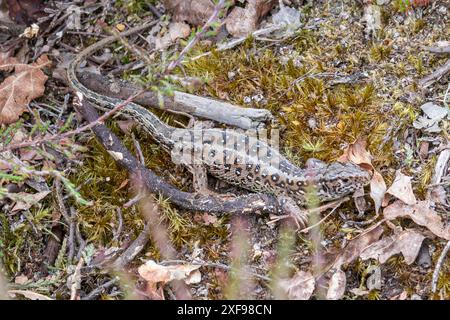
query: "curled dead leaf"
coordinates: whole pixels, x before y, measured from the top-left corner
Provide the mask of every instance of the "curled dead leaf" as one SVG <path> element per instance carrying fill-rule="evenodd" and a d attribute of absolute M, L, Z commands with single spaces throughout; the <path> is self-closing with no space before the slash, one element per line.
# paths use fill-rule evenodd
<path fill-rule="evenodd" d="M 359 165 L 367 165 L 371 170 L 373 167 L 371 161 L 372 157 L 366 149 L 367 143 L 365 139 L 359 138 L 355 143 L 351 144 L 346 148 L 341 156 L 336 160 L 343 163 L 352 162 Z"/>
<path fill-rule="evenodd" d="M 385 237 L 369 246 L 362 252 L 360 256 L 362 260 L 375 259 L 384 264 L 390 257 L 401 252 L 405 258 L 405 262 L 409 265 L 413 263 L 419 253 L 422 243 L 425 238 L 423 235 L 413 230 L 406 230 L 396 234 Z"/>
<path fill-rule="evenodd" d="M 412 189 L 411 181 L 411 177 L 402 174 L 400 170 L 397 170 L 395 179 L 393 183 L 386 192 L 392 195 L 401 200 L 405 203 L 410 205 L 414 205 L 417 201 Z"/>
<path fill-rule="evenodd" d="M 248 0 L 245 8 L 235 6 L 230 13 L 226 19 L 226 25 L 227 31 L 235 37 L 240 37 L 245 36 L 252 32 L 256 30 L 259 22 L 273 7 L 278 1 L 276 0 Z"/>
<path fill-rule="evenodd" d="M 437 236 L 450 241 L 450 226 L 445 223 L 441 218 L 434 210 L 430 208 L 430 204 L 429 201 L 419 201 L 413 205 L 408 205 L 399 200 L 384 209 L 383 214 L 386 219 L 391 220 L 403 217 L 407 217 L 413 220 L 417 225 L 423 226 L 427 228 Z"/>
<path fill-rule="evenodd" d="M 333 268 L 340 269 L 344 265 L 349 263 L 353 261 L 360 256 L 361 252 L 373 243 L 379 239 L 383 232 L 383 228 L 378 224 L 377 224 L 356 237 L 348 243 L 348 244 L 337 257 L 334 262 L 332 266 Z"/>
<path fill-rule="evenodd" d="M 181 38 L 185 38 L 189 36 L 190 32 L 190 28 L 188 24 L 180 22 L 170 23 L 167 33 L 164 36 L 155 38 L 155 46 L 157 50 L 161 50 L 166 48 L 173 44 L 177 39 Z"/>
<path fill-rule="evenodd" d="M 374 171 L 372 178 L 370 182 L 370 195 L 373 200 L 374 200 L 375 208 L 376 213 L 378 214 L 380 208 L 381 208 L 386 191 L 387 187 L 385 182 L 383 178 L 379 172 L 375 170 Z"/>
<path fill-rule="evenodd" d="M 47 196 L 50 192 L 51 191 L 43 191 L 34 194 L 24 193 L 26 192 L 14 193 L 9 193 L 8 192 L 7 197 L 16 202 L 15 203 L 15 204 L 11 211 L 14 212 L 26 210 L 30 208 L 38 203 Z"/>
<path fill-rule="evenodd" d="M 346 277 L 345 272 L 344 272 L 340 269 L 338 269 L 332 276 L 329 282 L 328 291 L 327 289 L 326 299 L 329 300 L 338 300 L 342 298 L 345 292 L 346 286 Z"/>
<path fill-rule="evenodd" d="M 372 158 L 370 154 L 366 149 L 366 143 L 365 139 L 359 138 L 356 142 L 350 145 L 346 148 L 341 156 L 336 160 L 343 163 L 352 162 L 358 165 L 364 169 L 372 173 L 372 178 L 370 182 L 370 196 L 374 201 L 377 214 L 382 204 L 385 193 L 387 188 L 384 180 L 380 173 L 376 171 L 371 162 Z"/>
<path fill-rule="evenodd" d="M 51 298 L 39 293 L 31 291 L 25 290 L 8 290 L 8 294 L 12 297 L 16 297 L 17 295 L 21 295 L 28 299 L 33 300 L 55 300 Z"/>
<path fill-rule="evenodd" d="M 285 293 L 288 299 L 293 300 L 309 300 L 314 291 L 315 287 L 315 281 L 314 276 L 310 273 L 312 272 L 298 271 L 292 278 L 288 279 L 283 279 L 279 281 L 279 286 Z"/>
<path fill-rule="evenodd" d="M 143 279 L 150 283 L 160 283 L 165 284 L 171 281 L 176 280 L 183 280 L 188 284 L 195 283 L 199 283 L 201 279 L 201 274 L 199 271 L 200 265 L 177 265 L 163 266 L 158 264 L 152 260 L 148 260 L 146 263 L 138 268 L 138 272 Z"/>

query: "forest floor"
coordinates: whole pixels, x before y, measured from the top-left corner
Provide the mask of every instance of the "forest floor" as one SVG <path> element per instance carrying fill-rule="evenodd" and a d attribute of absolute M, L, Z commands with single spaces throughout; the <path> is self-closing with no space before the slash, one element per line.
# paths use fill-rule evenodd
<path fill-rule="evenodd" d="M 446 256 L 450 246 L 450 76 L 450 2 L 437 0 L 321 1 L 248 1 L 227 7 L 220 1 L 204 1 L 204 10 L 173 5 L 176 1 L 118 1 L 102 2 L 86 0 L 73 3 L 69 1 L 0 1 L 0 27 L 6 30 L 0 37 L 0 271 L 0 297 L 24 299 L 172 299 L 176 298 L 211 299 L 450 299 L 450 258 Z M 308 225 L 299 228 L 289 219 L 278 219 L 272 215 L 211 213 L 183 208 L 161 194 L 150 194 L 134 183 L 132 172 L 126 171 L 87 125 L 66 77 L 67 66 L 79 51 L 111 34 L 124 31 L 145 21 L 155 20 L 155 26 L 105 47 L 82 63 L 79 73 L 107 74 L 109 92 L 123 80 L 145 88 L 154 97 L 155 106 L 180 92 L 213 99 L 211 105 L 221 100 L 242 108 L 267 109 L 274 118 L 264 124 L 273 133 L 278 132 L 280 153 L 301 168 L 310 157 L 329 162 L 345 159 L 369 169 L 374 178 L 364 191 L 333 208 L 322 208 L 313 201 L 302 211 L 308 214 Z M 132 120 L 115 115 L 103 122 L 144 166 L 180 191 L 193 192 L 192 174 L 184 166 L 173 164 L 170 155 Z M 164 122 L 176 127 L 189 126 L 200 121 L 185 113 L 165 111 L 151 108 Z M 211 193 L 232 198 L 250 193 L 209 176 Z M 275 31 L 247 34 L 275 26 Z M 233 37 L 243 39 L 232 46 Z M 36 27 L 24 29 L 36 21 Z"/>

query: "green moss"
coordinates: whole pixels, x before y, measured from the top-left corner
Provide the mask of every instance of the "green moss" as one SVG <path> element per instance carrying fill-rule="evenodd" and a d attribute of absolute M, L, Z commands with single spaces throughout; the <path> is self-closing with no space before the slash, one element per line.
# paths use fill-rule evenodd
<path fill-rule="evenodd" d="M 148 4 L 156 5 L 156 1 L 154 0 L 117 0 L 114 5 L 118 8 L 123 8 L 130 14 L 141 15 L 147 12 L 148 10 Z"/>
<path fill-rule="evenodd" d="M 374 43 L 376 44 L 373 44 L 370 50 L 370 58 L 376 62 L 380 62 L 386 60 L 390 55 L 392 51 L 391 47 L 382 43 L 380 44 Z"/>
<path fill-rule="evenodd" d="M 426 23 L 424 19 L 415 19 L 413 22 L 412 27 L 412 31 L 415 33 L 417 33 L 421 31 L 426 25 Z"/>

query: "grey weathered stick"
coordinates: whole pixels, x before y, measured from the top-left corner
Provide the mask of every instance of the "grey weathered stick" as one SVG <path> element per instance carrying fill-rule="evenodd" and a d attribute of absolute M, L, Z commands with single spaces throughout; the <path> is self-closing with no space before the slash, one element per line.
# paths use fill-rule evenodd
<path fill-rule="evenodd" d="M 118 282 L 119 278 L 118 277 L 114 277 L 114 278 L 106 282 L 97 288 L 93 290 L 87 295 L 86 296 L 81 298 L 81 300 L 91 300 L 95 299 L 95 298 L 106 290 L 117 282 Z"/>
<path fill-rule="evenodd" d="M 433 273 L 432 282 L 432 292 L 435 293 L 437 289 L 437 284 L 439 276 L 439 273 L 442 266 L 444 260 L 447 254 L 450 249 L 450 241 L 448 241 L 441 254 L 437 262 L 435 269 Z"/>
<path fill-rule="evenodd" d="M 444 76 L 449 72 L 450 72 L 450 59 L 448 59 L 446 63 L 437 69 L 431 74 L 425 77 L 419 81 L 419 85 L 424 88 L 428 87 L 438 80 Z"/>
<path fill-rule="evenodd" d="M 444 149 L 439 155 L 438 159 L 436 162 L 434 173 L 431 180 L 430 184 L 432 187 L 428 190 L 427 197 L 429 199 L 433 190 L 433 188 L 439 185 L 444 174 L 444 171 L 447 164 L 450 158 L 450 146 L 447 147 L 449 148 Z"/>
<path fill-rule="evenodd" d="M 147 223 L 142 231 L 139 235 L 127 249 L 123 252 L 119 258 L 117 258 L 113 264 L 113 268 L 120 269 L 124 267 L 135 258 L 137 254 L 139 254 L 149 240 L 150 232 L 150 225 L 151 224 Z"/>
<path fill-rule="evenodd" d="M 435 47 L 426 47 L 425 49 L 430 52 L 436 54 L 450 54 L 450 44 L 449 46 Z"/>
<path fill-rule="evenodd" d="M 134 102 L 146 107 L 152 107 L 170 111 L 183 112 L 195 116 L 215 121 L 244 129 L 255 129 L 264 125 L 262 124 L 273 118 L 272 114 L 267 109 L 245 108 L 229 103 L 209 98 L 201 97 L 181 92 L 175 91 L 173 96 L 164 96 L 161 108 L 157 95 L 153 92 L 147 91 L 134 98 Z M 129 83 L 121 81 L 119 86 L 115 86 L 117 90 L 112 89 L 113 86 L 108 78 L 94 73 L 85 72 L 79 75 L 80 82 L 85 86 L 96 92 L 106 96 L 117 98 L 124 100 L 139 91 L 138 87 Z"/>

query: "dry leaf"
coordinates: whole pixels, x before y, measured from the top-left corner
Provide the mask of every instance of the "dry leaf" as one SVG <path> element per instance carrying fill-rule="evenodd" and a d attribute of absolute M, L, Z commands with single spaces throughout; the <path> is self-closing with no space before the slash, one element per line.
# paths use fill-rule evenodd
<path fill-rule="evenodd" d="M 44 191 L 33 194 L 25 193 L 26 192 L 14 193 L 8 193 L 7 196 L 12 200 L 16 202 L 14 207 L 13 207 L 11 211 L 13 212 L 26 210 L 30 208 L 41 200 L 45 198 L 50 192 L 51 191 Z"/>
<path fill-rule="evenodd" d="M 36 62 L 29 65 L 19 63 L 15 60 L 8 59 L 5 61 L 0 61 L 0 70 L 10 70 L 15 69 L 15 73 L 5 79 L 0 85 L 0 124 L 9 124 L 17 121 L 19 117 L 25 110 L 30 101 L 43 95 L 45 89 L 44 85 L 48 77 L 40 69 L 50 64 L 48 57 L 44 55 L 38 58 Z"/>
<path fill-rule="evenodd" d="M 333 268 L 340 269 L 340 267 L 353 261 L 360 256 L 361 252 L 373 243 L 379 239 L 383 232 L 383 228 L 378 224 L 365 232 L 359 235 L 349 242 L 347 246 L 346 246 L 335 260 L 332 266 Z"/>
<path fill-rule="evenodd" d="M 9 15 L 11 19 L 20 24 L 28 25 L 35 21 L 39 18 L 45 16 L 44 9 L 45 5 L 43 0 L 6 0 L 9 10 Z"/>
<path fill-rule="evenodd" d="M 375 210 L 377 214 L 383 202 L 387 187 L 383 178 L 379 172 L 375 170 L 374 171 L 372 178 L 370 182 L 370 195 L 373 200 L 374 200 L 375 206 Z"/>
<path fill-rule="evenodd" d="M 228 32 L 235 37 L 240 37 L 245 36 L 252 32 L 256 30 L 259 22 L 273 7 L 278 1 L 276 0 L 248 0 L 245 8 L 235 6 L 230 13 L 226 19 L 226 27 Z"/>
<path fill-rule="evenodd" d="M 366 149 L 366 143 L 365 139 L 359 138 L 355 143 L 351 144 L 346 148 L 341 156 L 336 160 L 343 163 L 352 162 L 359 165 L 361 164 L 365 164 L 372 168 L 373 168 L 371 161 L 372 157 Z"/>
<path fill-rule="evenodd" d="M 287 30 L 285 32 L 289 33 L 294 31 L 300 28 L 301 24 L 300 17 L 301 19 L 301 14 L 299 10 L 283 5 L 283 2 L 279 1 L 280 7 L 279 11 L 272 15 L 272 20 L 274 24 L 279 25 L 283 25 L 287 26 Z"/>
<path fill-rule="evenodd" d="M 391 220 L 401 217 L 407 217 L 411 219 L 416 223 L 427 228 L 437 236 L 445 239 L 450 241 L 450 226 L 447 225 L 435 211 L 430 208 L 428 201 L 419 201 L 414 205 L 408 205 L 399 200 L 384 209 L 383 214 L 386 219 Z"/>
<path fill-rule="evenodd" d="M 360 256 L 362 260 L 377 259 L 382 264 L 386 262 L 390 257 L 401 252 L 405 258 L 405 262 L 409 265 L 414 262 L 420 250 L 422 243 L 425 238 L 423 235 L 412 230 L 406 230 L 396 234 L 385 237 L 379 241 L 372 244 L 363 251 Z"/>
<path fill-rule="evenodd" d="M 12 297 L 16 297 L 17 294 L 22 295 L 26 298 L 30 299 L 31 300 L 55 300 L 39 293 L 34 292 L 26 290 L 8 290 L 8 294 Z"/>
<path fill-rule="evenodd" d="M 448 108 L 442 107 L 435 104 L 431 102 L 428 102 L 421 106 L 421 108 L 424 114 L 423 116 L 419 116 L 413 123 L 413 126 L 417 129 L 423 129 L 427 132 L 434 133 L 442 131 L 439 126 L 439 122 L 443 119 L 448 116 L 449 112 Z"/>
<path fill-rule="evenodd" d="M 338 161 L 343 163 L 352 162 L 359 165 L 368 171 L 373 172 L 372 178 L 370 182 L 370 196 L 374 201 L 377 214 L 381 206 L 387 188 L 383 178 L 380 173 L 375 170 L 371 162 L 372 158 L 370 154 L 366 149 L 366 141 L 360 137 L 356 142 L 348 146 L 341 157 L 338 158 Z"/>
<path fill-rule="evenodd" d="M 370 293 L 369 292 L 368 290 L 365 290 L 361 288 L 355 288 L 348 291 L 352 292 L 351 293 L 357 296 L 364 296 Z"/>
<path fill-rule="evenodd" d="M 367 278 L 366 285 L 367 289 L 371 291 L 372 290 L 381 290 L 381 279 L 382 281 L 381 274 L 381 270 L 379 266 L 374 266 L 373 273 Z"/>
<path fill-rule="evenodd" d="M 430 200 L 436 203 L 442 204 L 445 205 L 449 205 L 446 203 L 450 200 L 449 196 L 450 196 L 449 194 L 442 185 L 440 185 L 433 187 L 431 190 L 430 196 Z"/>
<path fill-rule="evenodd" d="M 195 26 L 199 26 L 205 24 L 214 11 L 214 5 L 212 1 L 208 0 L 163 0 L 164 7 L 173 14 L 173 21 L 180 22 L 186 22 L 190 24 Z"/>
<path fill-rule="evenodd" d="M 153 300 L 165 300 L 163 287 L 159 287 L 158 289 L 157 284 L 148 282 L 147 284 L 144 292 L 140 292 L 137 294 L 144 294 L 148 299 Z"/>
<path fill-rule="evenodd" d="M 152 260 L 148 260 L 146 263 L 138 268 L 138 271 L 141 277 L 150 283 L 160 283 L 165 284 L 171 281 L 176 280 L 184 280 L 188 284 L 199 283 L 201 279 L 201 275 L 199 271 L 200 265 L 177 265 L 163 266 L 158 264 Z"/>
<path fill-rule="evenodd" d="M 180 22 L 176 22 L 174 23 L 170 23 L 169 28 L 167 32 L 164 36 L 155 38 L 155 47 L 157 50 L 161 50 L 166 48 L 173 44 L 177 39 L 181 38 L 185 38 L 189 36 L 190 34 L 190 28 L 188 24 Z"/>
<path fill-rule="evenodd" d="M 202 217 L 203 221 L 205 225 L 213 225 L 218 221 L 217 216 L 204 213 Z"/>
<path fill-rule="evenodd" d="M 410 205 L 414 205 L 417 201 L 412 189 L 411 181 L 411 177 L 402 174 L 400 170 L 397 170 L 395 179 L 393 183 L 390 187 L 386 192 L 396 197 L 401 200 L 405 203 Z"/>
<path fill-rule="evenodd" d="M 29 280 L 27 276 L 22 274 L 23 275 L 16 276 L 14 279 L 14 283 L 16 284 L 23 285 L 28 282 L 29 282 Z"/>
<path fill-rule="evenodd" d="M 338 300 L 342 298 L 345 292 L 346 286 L 346 277 L 345 272 L 344 272 L 340 269 L 338 269 L 332 276 L 330 280 L 326 297 L 327 300 Z"/>
<path fill-rule="evenodd" d="M 314 276 L 310 273 L 312 272 L 298 271 L 292 278 L 288 279 L 283 279 L 279 281 L 279 286 L 286 294 L 288 299 L 293 300 L 309 300 L 314 291 L 315 287 L 315 281 Z"/>

